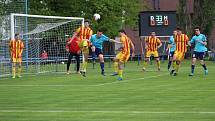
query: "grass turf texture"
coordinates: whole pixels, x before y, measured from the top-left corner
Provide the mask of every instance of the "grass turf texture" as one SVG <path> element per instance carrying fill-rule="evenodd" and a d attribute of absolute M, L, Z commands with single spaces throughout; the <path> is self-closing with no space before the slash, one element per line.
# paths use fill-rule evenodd
<path fill-rule="evenodd" d="M 23 120 L 30 121 L 215 121 L 215 107 L 214 103 L 215 97 L 215 62 L 206 62 L 210 74 L 204 77 L 203 68 L 197 63 L 194 77 L 189 77 L 190 69 L 190 61 L 184 61 L 177 77 L 170 76 L 167 70 L 167 63 L 162 64 L 162 72 L 157 72 L 155 67 L 156 64 L 148 66 L 148 72 L 141 72 L 142 65 L 137 67 L 137 62 L 130 62 L 126 65 L 124 77 L 124 81 L 116 81 L 116 77 L 109 76 L 113 70 L 106 65 L 107 76 L 103 77 L 100 73 L 99 64 L 96 64 L 96 69 L 88 69 L 87 77 L 85 78 L 80 75 L 74 74 L 69 75 L 63 74 L 49 74 L 33 76 L 24 75 L 23 78 L 10 79 L 12 78 L 0 80 L 0 121 L 19 121 Z"/>

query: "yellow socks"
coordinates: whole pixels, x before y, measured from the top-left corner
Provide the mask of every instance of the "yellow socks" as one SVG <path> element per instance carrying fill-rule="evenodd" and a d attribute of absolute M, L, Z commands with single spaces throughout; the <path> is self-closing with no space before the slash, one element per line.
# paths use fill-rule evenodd
<path fill-rule="evenodd" d="M 160 68 L 160 61 L 157 61 L 157 64 L 159 70 Z"/>
<path fill-rule="evenodd" d="M 118 62 L 114 62 L 114 72 L 118 73 Z"/>
<path fill-rule="evenodd" d="M 87 62 L 83 62 L 82 68 L 85 73 L 86 71 L 87 65 L 88 63 Z"/>
<path fill-rule="evenodd" d="M 178 72 L 179 68 L 180 65 L 178 64 L 176 64 L 176 72 Z"/>
<path fill-rule="evenodd" d="M 118 74 L 121 79 L 123 76 L 122 77 L 123 71 L 124 70 L 118 70 Z"/>
<path fill-rule="evenodd" d="M 18 77 L 21 77 L 21 72 L 22 68 L 20 66 L 18 69 Z"/>
<path fill-rule="evenodd" d="M 173 64 L 173 71 L 174 69 L 177 73 L 178 72 L 180 65 L 176 63 L 178 62 L 174 61 Z"/>
<path fill-rule="evenodd" d="M 12 67 L 12 78 L 15 78 L 16 74 L 16 68 L 14 67 Z"/>
<path fill-rule="evenodd" d="M 148 62 L 146 61 L 144 61 L 143 71 L 144 70 L 145 70 L 147 66 Z"/>
<path fill-rule="evenodd" d="M 177 61 L 173 61 L 173 66 L 172 64 L 173 70 L 176 70 L 176 65 L 177 67 L 176 62 Z"/>

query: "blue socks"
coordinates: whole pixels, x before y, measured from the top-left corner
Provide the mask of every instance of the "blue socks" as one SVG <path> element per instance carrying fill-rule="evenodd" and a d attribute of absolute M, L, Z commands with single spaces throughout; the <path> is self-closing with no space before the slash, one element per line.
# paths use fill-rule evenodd
<path fill-rule="evenodd" d="M 172 62 L 173 61 L 169 61 L 168 64 L 168 71 L 170 69 Z"/>
<path fill-rule="evenodd" d="M 103 73 L 104 71 L 104 62 L 100 62 L 100 66 Z"/>
<path fill-rule="evenodd" d="M 191 73 L 194 73 L 195 65 L 191 65 Z"/>
<path fill-rule="evenodd" d="M 207 69 L 205 64 L 201 66 L 205 69 L 203 70 L 207 70 Z"/>
<path fill-rule="evenodd" d="M 92 52 L 92 60 L 95 61 L 96 57 L 96 56 L 95 52 Z"/>

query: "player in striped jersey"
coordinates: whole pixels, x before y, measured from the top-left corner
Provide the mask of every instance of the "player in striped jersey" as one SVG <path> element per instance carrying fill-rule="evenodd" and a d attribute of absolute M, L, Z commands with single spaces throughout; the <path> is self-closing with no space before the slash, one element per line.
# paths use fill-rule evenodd
<path fill-rule="evenodd" d="M 171 72 L 170 71 L 171 76 L 173 74 L 175 76 L 177 75 L 179 68 L 179 67 L 181 63 L 184 58 L 184 56 L 187 51 L 188 40 L 189 40 L 188 36 L 186 34 L 182 34 L 182 30 L 179 28 L 177 28 L 177 34 L 174 39 L 176 45 L 176 49 L 173 57 L 173 68 Z"/>
<path fill-rule="evenodd" d="M 80 48 L 82 51 L 82 55 L 84 56 L 82 64 L 82 70 L 80 71 L 85 78 L 86 74 L 86 70 L 88 61 L 89 51 L 90 41 L 89 41 L 93 33 L 92 29 L 89 26 L 90 22 L 87 20 L 84 21 L 84 26 L 79 27 L 73 35 L 74 36 L 70 39 L 72 40 L 76 37 L 78 36 L 80 38 L 80 42 L 78 43 Z"/>
<path fill-rule="evenodd" d="M 90 24 L 89 20 L 85 20 L 84 22 L 84 26 L 79 27 L 75 32 L 73 35 L 74 36 L 70 39 L 74 40 L 72 39 L 76 38 L 74 37 L 78 35 L 80 39 L 80 40 L 87 39 L 89 40 L 93 33 L 93 32 L 89 25 L 90 25 Z"/>
<path fill-rule="evenodd" d="M 150 56 L 154 56 L 154 59 L 155 57 L 157 63 L 158 71 L 160 71 L 160 62 L 158 52 L 158 47 L 159 49 L 162 45 L 162 44 L 159 38 L 156 37 L 156 34 L 153 30 L 151 33 L 151 36 L 147 37 L 145 40 L 145 46 L 146 52 L 144 64 L 143 71 L 147 70 L 146 69 L 146 67 L 149 61 Z"/>
<path fill-rule="evenodd" d="M 121 81 L 123 77 L 123 69 L 124 65 L 123 64 L 129 59 L 130 55 L 130 49 L 132 49 L 132 56 L 136 55 L 134 53 L 134 46 L 132 42 L 128 36 L 127 36 L 125 31 L 123 30 L 119 30 L 120 38 L 120 42 L 122 43 L 122 47 L 119 49 L 121 50 L 116 56 L 114 59 L 114 70 L 115 68 L 114 72 L 115 71 L 112 75 L 113 76 L 119 75 L 118 80 Z"/>
<path fill-rule="evenodd" d="M 10 58 L 11 56 L 12 66 L 12 78 L 15 78 L 16 76 L 16 66 L 18 63 L 18 77 L 21 77 L 21 70 L 22 58 L 22 54 L 24 46 L 24 45 L 21 39 L 20 40 L 20 36 L 19 34 L 15 34 L 15 39 L 11 40 L 9 44 Z"/>

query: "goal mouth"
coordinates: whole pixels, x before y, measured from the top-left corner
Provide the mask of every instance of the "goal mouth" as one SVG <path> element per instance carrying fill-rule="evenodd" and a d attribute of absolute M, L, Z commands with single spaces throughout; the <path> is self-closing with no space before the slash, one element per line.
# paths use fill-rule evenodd
<path fill-rule="evenodd" d="M 66 46 L 66 40 L 71 37 L 76 30 L 84 25 L 84 18 L 76 17 L 72 17 L 50 16 L 39 15 L 19 14 L 13 13 L 9 16 L 5 16 L 1 18 L 0 22 L 2 25 L 0 28 L 1 33 L 0 36 L 1 40 L 0 41 L 0 67 L 1 65 L 0 73 L 0 77 L 8 76 L 11 75 L 11 60 L 8 45 L 10 40 L 14 39 L 14 34 L 19 33 L 21 38 L 24 43 L 24 49 L 22 55 L 22 66 L 23 74 L 35 74 L 51 72 L 65 72 L 66 68 L 65 62 L 66 62 L 68 57 L 68 53 L 65 48 Z M 45 51 L 48 57 L 45 58 L 41 56 Z"/>

